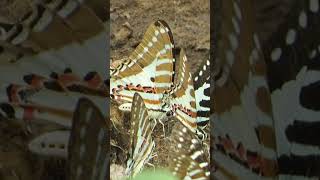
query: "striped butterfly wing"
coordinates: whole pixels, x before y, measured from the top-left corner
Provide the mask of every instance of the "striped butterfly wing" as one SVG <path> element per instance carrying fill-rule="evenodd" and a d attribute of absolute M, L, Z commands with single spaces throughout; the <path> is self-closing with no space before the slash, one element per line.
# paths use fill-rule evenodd
<path fill-rule="evenodd" d="M 102 21 L 86 5 L 74 0 L 65 0 L 61 1 L 53 0 L 55 1 L 38 2 L 34 2 L 33 7 L 27 15 L 18 23 L 11 25 L 1 25 L 2 30 L 3 48 L 8 48 L 12 47 L 20 49 L 29 49 L 31 54 L 25 54 L 24 51 L 14 53 L 19 54 L 19 58 L 13 60 L 6 66 L 2 68 L 8 68 L 7 72 L 12 67 L 19 69 L 21 71 L 15 73 L 33 73 L 49 77 L 53 71 L 61 73 L 66 69 L 70 68 L 81 77 L 83 77 L 88 74 L 88 71 L 97 71 L 103 78 L 106 73 L 103 67 L 106 66 L 102 63 L 106 56 L 105 52 L 106 44 L 105 39 L 106 31 Z M 12 79 L 21 82 L 21 76 L 18 76 L 19 79 L 17 80 L 17 75 L 11 75 Z M 87 63 L 87 59 L 93 58 L 97 61 L 94 63 Z M 88 21 L 91 28 L 87 28 L 88 24 L 84 22 L 84 18 Z M 3 51 L 7 53 L 9 51 Z"/>
<path fill-rule="evenodd" d="M 215 27 L 218 27 L 215 60 L 213 67 L 212 76 L 214 80 L 213 101 L 212 108 L 214 112 L 211 116 L 213 124 L 213 128 L 211 132 L 213 150 L 212 155 L 212 162 L 216 169 L 212 176 L 218 179 L 250 179 L 273 178 L 277 176 L 276 148 L 275 133 L 269 89 L 266 77 L 266 67 L 263 56 L 259 39 L 256 31 L 255 10 L 253 1 L 244 1 L 229 0 L 221 2 L 221 14 L 217 14 L 221 19 L 221 23 Z"/>
<path fill-rule="evenodd" d="M 209 165 L 208 161 L 209 157 L 206 157 L 206 153 L 205 153 L 203 144 L 198 139 L 194 134 L 194 133 L 181 123 L 177 122 L 172 131 L 172 144 L 171 148 L 172 148 L 170 153 L 171 161 L 169 166 L 172 173 L 179 179 L 197 179 L 202 180 L 209 179 L 210 177 Z"/>
<path fill-rule="evenodd" d="M 3 84 L 0 88 L 1 98 L 4 102 L 9 102 L 15 110 L 17 119 L 33 119 L 46 120 L 60 124 L 70 128 L 71 120 L 73 111 L 79 98 L 85 96 L 96 102 L 96 103 L 102 110 L 104 107 L 105 97 L 107 94 L 106 82 L 102 77 L 107 77 L 104 64 L 106 57 L 105 49 L 107 44 L 105 40 L 106 30 L 103 23 L 88 6 L 80 1 L 70 0 L 37 1 L 32 4 L 33 9 L 22 18 L 22 20 L 14 24 L 0 24 L 2 41 L 1 48 L 1 75 L 0 80 Z M 86 61 L 89 59 L 95 59 L 94 63 Z M 24 117 L 25 113 L 29 117 Z M 5 58 L 3 55 L 10 58 Z"/>
<path fill-rule="evenodd" d="M 194 78 L 193 82 L 194 86 L 196 105 L 197 113 L 197 119 L 196 121 L 198 126 L 203 128 L 208 124 L 210 116 L 210 60 L 206 60 L 201 64 L 199 69 L 196 72 L 193 77 Z"/>
<path fill-rule="evenodd" d="M 34 52 L 43 52 L 44 50 L 59 49 L 66 49 L 67 44 L 84 42 L 103 33 L 105 31 L 102 23 L 99 18 L 97 18 L 93 11 L 79 1 L 73 0 L 64 0 L 62 1 L 54 0 L 52 1 L 45 1 L 33 2 L 31 11 L 24 16 L 21 21 L 11 26 L 1 26 L 5 33 L 3 33 L 3 39 L 8 45 L 12 45 L 30 49 Z M 88 23 L 89 21 L 92 28 L 87 28 L 87 24 L 82 21 L 84 17 Z M 98 52 L 95 50 L 102 50 L 102 47 L 91 48 L 91 50 Z M 77 55 L 81 57 L 82 53 Z M 72 50 L 72 45 L 69 49 Z"/>
<path fill-rule="evenodd" d="M 74 112 L 72 129 L 69 141 L 68 150 L 68 164 L 69 170 L 68 179 L 82 180 L 95 180 L 99 179 L 102 180 L 108 178 L 110 173 L 109 170 L 109 143 L 109 130 L 108 123 L 106 123 L 106 118 L 102 115 L 100 110 L 89 100 L 85 98 L 79 100 L 76 111 Z"/>
<path fill-rule="evenodd" d="M 144 35 L 142 42 L 137 47 L 127 60 L 126 60 L 110 72 L 111 76 L 110 89 L 111 97 L 120 102 L 126 102 L 129 109 L 131 108 L 131 104 L 135 92 L 139 92 L 145 101 L 147 108 L 155 109 L 159 109 L 160 101 L 163 92 L 171 87 L 173 79 L 173 55 L 172 51 L 174 44 L 171 30 L 167 24 L 162 20 L 158 20 L 150 25 Z"/>
<path fill-rule="evenodd" d="M 287 179 L 314 179 L 320 178 L 319 168 L 320 156 L 318 136 L 319 136 L 319 112 L 320 108 L 318 95 L 320 78 L 319 67 L 319 48 L 320 40 L 316 38 L 320 28 L 319 22 L 320 16 L 319 1 L 310 0 L 308 1 L 296 1 L 292 6 L 285 22 L 280 25 L 278 30 L 264 45 L 264 54 L 266 59 L 268 84 L 270 88 L 275 131 L 277 143 L 277 152 L 280 178 Z"/>
<path fill-rule="evenodd" d="M 184 50 L 182 48 L 180 51 L 179 58 L 177 58 L 176 62 L 176 66 L 175 66 L 177 70 L 175 71 L 177 74 L 174 82 L 175 86 L 173 90 L 172 91 L 172 102 L 171 106 L 174 111 L 175 115 L 174 116 L 179 120 L 187 127 L 191 130 L 195 132 L 197 128 L 196 119 L 197 117 L 195 93 L 193 83 L 193 81 L 189 66 L 187 62 L 187 58 Z"/>
<path fill-rule="evenodd" d="M 135 93 L 132 104 L 133 107 L 131 113 L 131 127 L 130 131 L 131 137 L 129 152 L 129 159 L 127 163 L 126 175 L 132 177 L 136 176 L 144 167 L 145 164 L 151 159 L 152 153 L 155 147 L 155 143 L 152 137 L 152 133 L 155 126 L 155 122 L 150 119 L 148 115 L 148 111 L 142 97 L 139 93 Z"/>

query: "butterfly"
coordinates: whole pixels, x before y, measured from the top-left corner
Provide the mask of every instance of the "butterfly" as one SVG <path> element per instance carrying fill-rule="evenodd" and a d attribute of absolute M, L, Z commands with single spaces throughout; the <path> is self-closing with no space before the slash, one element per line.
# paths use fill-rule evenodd
<path fill-rule="evenodd" d="M 155 128 L 156 122 L 151 119 L 143 99 L 139 93 L 135 93 L 133 98 L 131 116 L 131 126 L 130 131 L 131 137 L 129 151 L 129 158 L 127 162 L 126 175 L 130 177 L 133 177 L 143 170 L 145 164 L 149 162 L 152 157 L 155 146 L 155 143 L 152 136 L 153 129 Z"/>
<path fill-rule="evenodd" d="M 1 114 L 7 122 L 11 120 L 24 123 L 28 125 L 27 131 L 33 133 L 27 148 L 32 152 L 40 155 L 66 158 L 68 139 L 72 125 L 73 114 L 77 106 L 79 99 L 85 97 L 91 100 L 99 109 L 103 116 L 107 115 L 106 99 L 109 89 L 107 67 L 107 39 L 108 31 L 105 13 L 105 4 L 100 1 L 54 0 L 52 1 L 30 1 L 30 8 L 26 14 L 15 13 L 21 15 L 18 21 L 12 22 L 0 23 L 0 55 L 1 67 L 0 88 Z M 39 124 L 45 125 L 58 124 L 59 131 L 44 132 L 38 136 L 36 128 L 32 129 Z"/>
<path fill-rule="evenodd" d="M 319 1 L 311 1 L 298 2 L 294 3 L 289 11 L 287 20 L 282 23 L 274 35 L 262 46 L 266 62 L 267 70 L 267 79 L 271 95 L 272 107 L 277 146 L 277 159 L 279 170 L 279 177 L 284 178 L 289 178 L 293 177 L 302 178 L 319 178 L 320 175 L 316 165 L 319 161 L 320 153 L 318 148 L 320 144 L 313 140 L 318 135 L 317 127 L 319 127 L 319 107 L 317 95 L 315 93 L 319 88 L 319 63 L 316 61 L 320 58 L 317 49 L 319 52 L 319 40 L 313 37 L 318 32 L 320 15 L 319 6 Z"/>
<path fill-rule="evenodd" d="M 172 50 L 174 46 L 172 35 L 172 33 L 167 24 L 163 20 L 158 20 L 150 25 L 147 30 L 142 41 L 128 58 L 115 68 L 110 68 L 110 73 L 111 77 L 110 88 L 111 98 L 120 103 L 120 110 L 130 111 L 133 98 L 135 92 L 139 92 L 143 98 L 148 109 L 157 117 L 163 113 L 164 102 L 162 102 L 163 94 L 166 90 L 170 89 L 172 85 L 173 73 L 174 68 L 173 65 L 174 59 Z"/>
<path fill-rule="evenodd" d="M 108 124 L 105 117 L 97 106 L 90 100 L 85 98 L 80 98 L 73 115 L 72 130 L 57 130 L 49 132 L 46 132 L 32 139 L 28 144 L 28 148 L 32 153 L 46 157 L 53 157 L 67 160 L 68 169 L 67 172 L 68 179 L 103 179 L 109 176 L 109 150 L 110 146 L 109 139 L 109 133 Z"/>
<path fill-rule="evenodd" d="M 75 179 L 79 180 L 84 179 L 106 179 L 110 175 L 109 168 L 109 159 L 110 155 L 109 151 L 110 145 L 109 139 L 110 135 L 109 130 L 109 123 L 107 123 L 106 117 L 102 114 L 98 107 L 91 101 L 85 98 L 81 98 L 78 103 L 73 118 L 73 123 L 68 146 L 68 168 L 69 170 L 67 175 L 68 179 Z"/>
<path fill-rule="evenodd" d="M 181 123 L 177 122 L 173 128 L 171 136 L 172 138 L 172 142 L 170 156 L 170 163 L 169 168 L 173 175 L 181 179 L 201 179 L 205 180 L 210 178 L 209 164 L 208 159 L 206 156 L 204 147 L 202 143 L 194 133 Z"/>
<path fill-rule="evenodd" d="M 313 100 L 304 97 L 310 97 L 319 78 L 315 76 L 317 72 L 313 59 L 317 59 L 317 53 L 311 53 L 317 46 L 317 41 L 311 37 L 318 28 L 318 1 L 293 2 L 291 5 L 273 2 L 252 4 L 242 1 L 224 1 L 221 5 L 221 14 L 215 14 L 221 16 L 223 20 L 216 30 L 220 37 L 217 41 L 217 51 L 212 75 L 214 79 L 213 100 L 212 109 L 214 109 L 211 119 L 213 126 L 211 133 L 212 146 L 213 150 L 211 160 L 217 169 L 211 174 L 218 179 L 230 179 L 234 178 L 249 179 L 271 178 L 275 179 L 319 177 L 315 165 L 318 161 L 318 154 L 317 145 L 312 142 L 312 138 L 304 132 L 313 131 L 309 123 L 317 123 L 311 114 L 316 115 L 317 111 L 311 108 L 316 106 Z M 307 86 L 311 87 L 309 92 L 303 91 Z M 278 18 L 270 18 L 278 15 Z"/>
<path fill-rule="evenodd" d="M 210 111 L 210 86 L 209 82 L 210 72 L 210 62 L 208 61 L 203 62 L 196 74 L 195 78 L 192 76 L 185 51 L 181 49 L 175 65 L 177 69 L 174 83 L 176 87 L 172 91 L 172 96 L 171 105 L 173 110 L 174 117 L 181 121 L 182 123 L 192 131 L 197 133 L 201 139 L 204 139 L 205 133 L 200 127 L 204 127 L 208 123 L 209 119 Z M 194 82 L 196 85 L 195 87 Z"/>
<path fill-rule="evenodd" d="M 61 1 L 55 0 L 53 1 L 37 1 L 30 3 L 30 9 L 19 21 L 11 23 L 0 23 L 1 38 L 0 58 L 3 64 L 1 67 L 1 85 L 0 89 L 1 93 L 0 98 L 3 103 L 10 107 L 12 113 L 10 117 L 20 120 L 48 121 L 52 123 L 56 123 L 70 129 L 72 116 L 78 100 L 82 97 L 86 97 L 94 101 L 104 114 L 105 102 L 105 98 L 109 89 L 107 80 L 108 74 L 104 68 L 107 57 L 105 50 L 107 47 L 107 42 L 105 38 L 108 34 L 105 25 L 106 18 L 102 18 L 101 8 L 98 1 L 85 2 L 73 0 L 65 0 Z M 88 59 L 94 59 L 94 61 L 89 63 Z M 7 113 L 2 113 L 8 117 Z"/>
<path fill-rule="evenodd" d="M 209 72 L 209 64 L 207 60 L 203 67 L 206 69 L 198 71 L 200 74 L 196 80 L 197 84 L 197 91 L 198 101 L 195 100 L 195 92 L 193 84 L 193 79 L 188 67 L 184 49 L 179 52 L 174 49 L 174 44 L 171 31 L 168 25 L 163 20 L 158 20 L 149 26 L 142 41 L 128 59 L 113 69 L 111 69 L 111 85 L 110 89 L 111 97 L 120 103 L 119 109 L 126 111 L 131 111 L 131 106 L 132 98 L 135 92 L 139 92 L 143 98 L 150 113 L 153 118 L 161 120 L 174 115 L 194 132 L 199 132 L 203 135 L 202 131 L 198 131 L 197 126 L 197 114 L 199 114 L 198 121 L 200 123 L 206 124 L 208 121 L 209 114 L 202 111 L 208 111 L 208 106 L 200 110 L 201 107 L 199 103 L 204 98 L 208 101 L 208 93 L 204 97 L 202 92 L 210 87 L 208 83 L 201 83 L 208 80 L 209 76 L 205 72 Z M 202 76 L 206 77 L 198 79 Z M 198 102 L 198 108 L 196 106 Z M 200 116 L 206 116 L 203 118 Z"/>

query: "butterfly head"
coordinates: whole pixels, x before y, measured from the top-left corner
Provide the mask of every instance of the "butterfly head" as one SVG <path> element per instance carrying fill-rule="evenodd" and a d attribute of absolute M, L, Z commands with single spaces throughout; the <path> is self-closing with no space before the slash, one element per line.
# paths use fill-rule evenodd
<path fill-rule="evenodd" d="M 162 98 L 161 99 L 161 109 L 166 112 L 171 111 L 171 97 L 169 93 L 164 93 Z"/>
<path fill-rule="evenodd" d="M 170 111 L 166 111 L 166 115 L 168 118 L 171 117 L 175 116 L 175 112 L 172 110 L 168 110 Z"/>
<path fill-rule="evenodd" d="M 207 134 L 203 129 L 199 128 L 196 130 L 196 134 L 199 140 L 204 141 L 208 138 L 208 135 Z"/>

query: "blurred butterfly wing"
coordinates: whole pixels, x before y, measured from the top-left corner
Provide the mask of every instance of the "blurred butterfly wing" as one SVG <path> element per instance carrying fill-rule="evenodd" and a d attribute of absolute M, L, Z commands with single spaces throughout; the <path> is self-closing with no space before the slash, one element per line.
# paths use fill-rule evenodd
<path fill-rule="evenodd" d="M 277 144 L 277 151 L 280 177 L 285 178 L 319 178 L 319 156 L 320 158 L 319 143 L 313 138 L 319 136 L 319 112 L 320 108 L 318 95 L 315 94 L 319 91 L 320 74 L 319 71 L 319 39 L 314 37 L 318 34 L 320 28 L 319 23 L 320 14 L 319 7 L 319 1 L 296 1 L 292 6 L 287 16 L 287 19 L 282 23 L 274 34 L 263 46 L 267 67 L 267 78 L 271 93 L 271 98 Z"/>
<path fill-rule="evenodd" d="M 258 179 L 264 177 L 275 177 L 277 172 L 276 159 L 276 146 L 269 89 L 265 76 L 266 74 L 266 68 L 260 46 L 259 40 L 257 36 L 253 3 L 246 1 L 241 1 L 229 0 L 221 2 L 221 21 L 219 27 L 216 55 L 212 76 L 214 79 L 213 101 L 212 108 L 214 112 L 211 117 L 213 122 L 212 137 L 213 150 L 212 155 L 212 159 L 217 169 L 213 176 L 218 179 L 227 179 L 231 178 L 248 179 Z"/>
<path fill-rule="evenodd" d="M 173 174 L 180 179 L 210 179 L 209 164 L 209 157 L 206 157 L 205 149 L 202 143 L 197 138 L 192 131 L 191 131 L 181 123 L 177 121 L 177 124 L 173 127 L 172 134 L 172 141 L 170 157 L 171 161 L 169 167 Z"/>
<path fill-rule="evenodd" d="M 12 84 L 21 86 L 28 89 L 30 84 L 25 78 L 32 74 L 45 79 L 44 82 L 50 89 L 43 88 L 38 92 L 31 94 L 26 94 L 26 91 L 20 91 L 24 99 L 19 105 L 23 104 L 27 102 L 29 106 L 43 112 L 44 108 L 47 112 L 41 114 L 39 119 L 44 120 L 55 121 L 55 118 L 70 119 L 70 113 L 72 113 L 79 98 L 85 96 L 98 102 L 99 106 L 104 103 L 104 98 L 90 97 L 95 96 L 85 89 L 88 84 L 84 79 L 84 77 L 94 71 L 101 77 L 107 77 L 104 64 L 107 57 L 105 50 L 107 46 L 106 38 L 106 31 L 103 23 L 94 13 L 89 7 L 79 1 L 70 0 L 56 1 L 41 1 L 33 2 L 33 9 L 18 23 L 11 25 L 0 24 L 0 27 L 2 31 L 3 51 L 0 52 L 0 56 L 7 53 L 15 55 L 13 58 L 9 58 L 7 62 L 2 61 L 0 82 L 1 81 L 3 85 L 0 89 L 3 101 L 8 102 L 13 95 L 6 90 Z M 74 92 L 66 94 L 60 83 L 55 83 L 51 76 L 54 72 L 59 75 L 67 75 L 63 72 L 69 68 L 80 80 L 74 83 L 86 91 L 74 90 L 69 90 Z M 90 89 L 94 92 L 99 92 L 97 87 Z M 86 60 L 95 59 L 93 63 Z M 69 122 L 62 122 L 63 126 Z M 84 18 L 89 22 L 84 22 Z M 48 118 L 45 113 L 49 113 Z M 39 90 L 35 88 L 32 90 Z M 59 105 L 55 104 L 57 101 Z M 57 113 L 58 111 L 64 113 Z"/>
<path fill-rule="evenodd" d="M 137 174 L 143 169 L 145 164 L 150 160 L 155 144 L 153 140 L 152 135 L 153 129 L 156 123 L 149 118 L 147 109 L 141 96 L 137 93 L 135 93 L 132 104 L 131 119 L 131 145 L 129 151 L 129 160 L 127 164 L 127 168 L 126 172 L 128 176 L 132 176 L 133 177 Z"/>
<path fill-rule="evenodd" d="M 57 131 L 53 131 L 41 134 L 41 135 L 34 138 L 28 143 L 28 149 L 33 153 L 40 155 L 58 157 L 63 158 L 67 158 L 68 154 L 68 148 L 67 150 L 70 134 L 70 132 L 65 130 L 61 130 Z"/>
<path fill-rule="evenodd" d="M 44 59 L 57 59 L 46 62 L 48 63 L 57 64 L 67 64 L 73 67 L 74 71 L 83 75 L 89 69 L 102 70 L 98 72 L 102 74 L 105 73 L 100 66 L 104 66 L 102 59 L 106 58 L 105 51 L 106 46 L 105 37 L 106 33 L 102 21 L 85 5 L 73 0 L 65 0 L 61 1 L 55 1 L 35 3 L 31 13 L 27 16 L 18 24 L 13 25 L 6 34 L 5 41 L 9 44 L 16 46 L 18 45 L 24 47 L 26 46 L 35 53 L 40 53 L 43 60 Z M 74 59 L 88 59 L 88 57 L 94 57 L 98 60 L 97 63 L 87 63 L 86 69 L 83 69 L 83 64 Z M 86 17 L 86 21 L 90 23 L 89 28 L 87 23 L 82 19 Z"/>
<path fill-rule="evenodd" d="M 69 142 L 68 158 L 69 162 L 69 170 L 68 179 L 82 180 L 80 179 L 87 180 L 105 179 L 110 175 L 109 168 L 109 130 L 108 123 L 106 123 L 106 117 L 103 116 L 98 108 L 90 101 L 87 99 L 84 98 L 80 99 L 73 117 L 73 124 L 71 132 L 71 136 Z"/>

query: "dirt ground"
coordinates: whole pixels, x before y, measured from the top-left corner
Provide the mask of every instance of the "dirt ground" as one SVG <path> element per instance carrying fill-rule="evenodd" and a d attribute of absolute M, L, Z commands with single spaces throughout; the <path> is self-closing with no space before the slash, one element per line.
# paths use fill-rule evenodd
<path fill-rule="evenodd" d="M 160 1 L 138 0 L 111 0 L 110 24 L 111 26 L 111 60 L 118 60 L 129 56 L 134 49 L 140 42 L 148 26 L 156 20 L 161 19 L 166 21 L 170 27 L 173 33 L 173 37 L 176 47 L 185 49 L 192 73 L 196 71 L 201 62 L 209 58 L 210 40 L 210 17 L 209 0 L 166 0 Z M 115 124 L 118 130 L 112 129 L 112 140 L 115 146 L 112 147 L 112 158 L 111 162 L 112 166 L 116 164 L 125 168 L 126 164 L 127 152 L 129 141 L 128 129 L 129 127 L 129 118 L 116 110 L 116 106 L 114 104 L 111 111 L 111 117 Z M 163 133 L 161 125 L 156 128 L 155 137 L 156 146 L 155 153 L 158 155 L 152 159 L 151 163 L 156 167 L 166 167 L 168 164 L 168 150 L 170 137 L 162 138 Z M 165 127 L 167 133 L 169 134 L 174 122 L 169 122 Z M 119 172 L 111 171 L 111 179 L 118 179 Z"/>
<path fill-rule="evenodd" d="M 121 59 L 126 56 L 130 55 L 134 48 L 141 40 L 148 26 L 156 20 L 161 19 L 167 22 L 173 32 L 173 36 L 176 46 L 185 49 L 188 59 L 191 63 L 192 71 L 195 71 L 197 66 L 204 60 L 209 59 L 210 37 L 210 19 L 209 0 L 166 0 L 160 1 L 138 0 L 111 0 L 110 16 L 111 20 L 111 59 Z"/>

